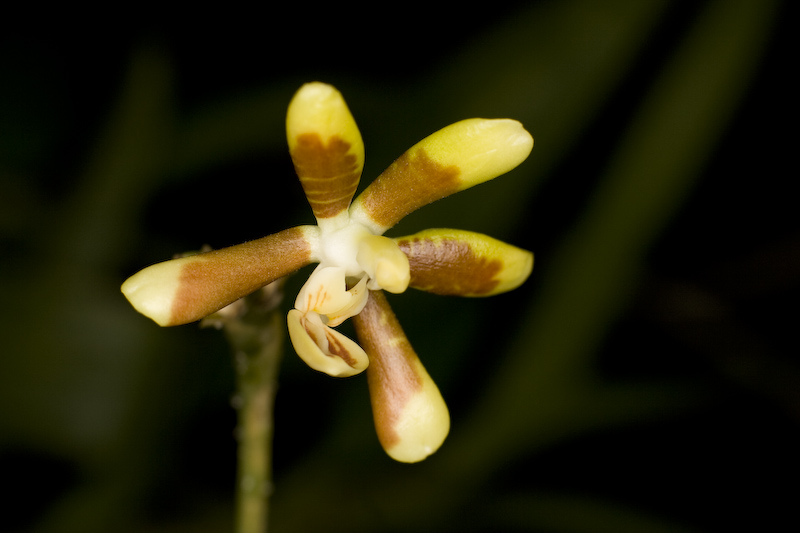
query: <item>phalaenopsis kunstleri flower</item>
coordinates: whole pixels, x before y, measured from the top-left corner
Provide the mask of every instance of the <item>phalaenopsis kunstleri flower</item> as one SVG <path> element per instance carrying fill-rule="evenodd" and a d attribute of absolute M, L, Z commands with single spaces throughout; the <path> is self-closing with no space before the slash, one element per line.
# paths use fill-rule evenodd
<path fill-rule="evenodd" d="M 527 158 L 534 144 L 531 136 L 518 121 L 506 119 L 467 119 L 443 128 L 411 147 L 354 199 L 364 165 L 364 147 L 360 132 L 341 94 L 331 85 L 316 82 L 303 85 L 289 104 L 286 127 L 291 159 L 318 224 L 294 227 L 243 244 L 170 260 L 147 267 L 126 280 L 121 289 L 135 309 L 165 327 L 200 320 L 250 293 L 309 264 L 318 263 L 298 295 L 287 317 L 289 334 L 296 352 L 311 368 L 336 377 L 352 376 L 366 370 L 377 435 L 389 456 L 401 462 L 418 462 L 437 450 L 449 432 L 449 414 L 442 396 L 406 337 L 383 292 L 399 294 L 410 287 L 439 294 L 474 297 L 495 295 L 518 287 L 532 272 L 533 254 L 479 233 L 450 229 L 430 229 L 408 236 L 390 238 L 383 234 L 409 213 L 425 205 L 508 172 Z M 334 327 L 353 317 L 358 343 L 338 332 Z"/>

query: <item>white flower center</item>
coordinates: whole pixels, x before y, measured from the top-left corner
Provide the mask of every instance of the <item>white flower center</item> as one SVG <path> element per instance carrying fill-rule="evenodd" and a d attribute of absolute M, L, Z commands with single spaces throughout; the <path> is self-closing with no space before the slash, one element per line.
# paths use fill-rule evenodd
<path fill-rule="evenodd" d="M 367 289 L 374 290 L 382 289 L 395 293 L 404 292 L 409 285 L 410 275 L 408 259 L 393 240 L 374 234 L 362 224 L 352 221 L 338 228 L 321 228 L 319 255 L 320 263 L 298 294 L 295 307 L 304 314 L 311 312 L 319 314 L 327 325 L 334 326 L 359 313 L 366 303 L 368 294 Z"/>

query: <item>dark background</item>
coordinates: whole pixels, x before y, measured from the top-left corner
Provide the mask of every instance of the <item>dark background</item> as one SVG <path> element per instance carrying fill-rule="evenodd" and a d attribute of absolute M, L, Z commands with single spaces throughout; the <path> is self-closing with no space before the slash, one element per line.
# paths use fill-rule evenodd
<path fill-rule="evenodd" d="M 448 124 L 470 116 L 520 119 L 537 141 L 528 160 L 508 175 L 414 212 L 390 232 L 395 236 L 434 226 L 480 231 L 536 252 L 534 274 L 522 288 L 490 299 L 452 299 L 411 292 L 389 299 L 451 410 L 452 434 L 438 453 L 419 465 L 398 465 L 384 455 L 374 436 L 364 376 L 340 381 L 312 372 L 286 347 L 276 413 L 273 531 L 575 532 L 768 530 L 796 519 L 800 401 L 796 304 L 800 286 L 800 228 L 792 182 L 796 87 L 784 73 L 793 65 L 790 2 L 704 0 L 696 2 L 567 0 L 505 3 L 444 13 L 427 4 L 356 10 L 350 4 L 319 9 L 292 5 L 261 14 L 224 6 L 212 14 L 129 11 L 124 19 L 100 14 L 104 24 L 61 24 L 54 30 L 24 18 L 7 21 L 0 43 L 0 465 L 4 488 L 0 530 L 12 532 L 230 531 L 235 461 L 233 375 L 228 349 L 218 332 L 191 325 L 163 330 L 133 311 L 119 292 L 120 283 L 139 268 L 205 244 L 220 248 L 313 220 L 286 153 L 283 120 L 291 96 L 304 81 L 323 80 L 341 89 L 362 131 L 367 155 L 362 187 L 416 141 Z M 288 309 L 304 276 L 290 278 L 284 307 Z"/>

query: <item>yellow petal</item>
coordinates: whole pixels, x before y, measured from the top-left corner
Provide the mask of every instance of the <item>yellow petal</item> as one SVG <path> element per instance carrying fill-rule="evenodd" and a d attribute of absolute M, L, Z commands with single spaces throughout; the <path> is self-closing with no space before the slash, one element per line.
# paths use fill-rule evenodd
<path fill-rule="evenodd" d="M 269 283 L 310 263 L 312 258 L 312 248 L 318 229 L 312 226 L 303 226 L 290 229 L 256 240 L 239 245 L 155 264 L 142 270 L 124 282 L 121 290 L 136 310 L 163 326 L 174 326 L 198 320 Z"/>
<path fill-rule="evenodd" d="M 366 306 L 354 321 L 359 340 L 371 359 L 367 375 L 375 425 L 378 438 L 388 455 L 397 461 L 410 463 L 421 461 L 439 449 L 448 434 L 450 425 L 449 412 L 439 390 L 421 363 L 402 330 L 382 291 L 373 291 Z"/>
<path fill-rule="evenodd" d="M 403 293 L 407 288 L 410 280 L 409 263 L 408 259 L 393 240 L 383 236 L 369 235 L 361 240 L 357 255 L 357 260 L 371 280 L 370 289 L 374 290 L 383 289 L 393 293 Z"/>
<path fill-rule="evenodd" d="M 494 178 L 511 170 L 527 158 L 533 146 L 533 139 L 518 121 L 507 119 L 469 119 L 451 125 L 422 140 L 399 158 L 372 183 L 365 190 L 353 203 L 350 210 L 353 219 L 368 226 L 375 234 L 381 234 L 411 212 L 428 203 Z"/>
<path fill-rule="evenodd" d="M 296 309 L 291 309 L 288 314 L 287 319 L 290 338 L 297 354 L 313 369 L 335 377 L 348 377 L 359 373 L 369 366 L 369 360 L 364 350 L 353 341 L 335 330 L 323 324 L 319 315 L 313 312 L 303 313 Z"/>
<path fill-rule="evenodd" d="M 409 259 L 411 277 L 410 286 L 419 289 L 439 294 L 466 296 L 488 296 L 512 290 L 522 284 L 529 276 L 532 270 L 534 258 L 532 253 L 479 233 L 449 229 L 429 229 L 410 236 L 394 239 Z"/>
<path fill-rule="evenodd" d="M 364 162 L 364 146 L 359 130 L 341 94 L 332 86 L 317 82 L 303 85 L 293 98 L 288 108 L 286 125 L 289 148 L 296 171 L 315 216 L 318 221 L 332 218 L 346 211 L 358 186 Z"/>

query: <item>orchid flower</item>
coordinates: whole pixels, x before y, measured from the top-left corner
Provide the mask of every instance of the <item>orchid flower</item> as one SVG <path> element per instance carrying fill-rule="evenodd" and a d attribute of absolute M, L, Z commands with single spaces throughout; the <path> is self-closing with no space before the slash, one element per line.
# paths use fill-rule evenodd
<path fill-rule="evenodd" d="M 360 132 L 341 94 L 332 86 L 316 82 L 302 86 L 289 104 L 286 125 L 290 156 L 318 224 L 295 227 L 247 243 L 155 264 L 128 278 L 121 289 L 135 309 L 163 326 L 184 324 L 201 319 L 269 283 L 312 263 L 319 263 L 302 288 L 287 318 L 290 338 L 298 355 L 312 368 L 333 376 L 352 376 L 366 369 L 377 435 L 386 452 L 397 461 L 416 463 L 437 450 L 449 431 L 449 413 L 439 391 L 407 339 L 383 292 L 400 293 L 411 287 L 439 294 L 467 296 L 488 296 L 514 289 L 526 280 L 533 267 L 533 254 L 478 233 L 449 229 L 431 229 L 409 236 L 390 238 L 383 234 L 415 209 L 508 172 L 529 156 L 534 140 L 518 121 L 471 119 L 454 123 L 426 138 L 405 152 L 354 200 L 364 163 L 364 148 Z M 334 328 L 353 316 L 359 344 L 340 333 Z"/>

